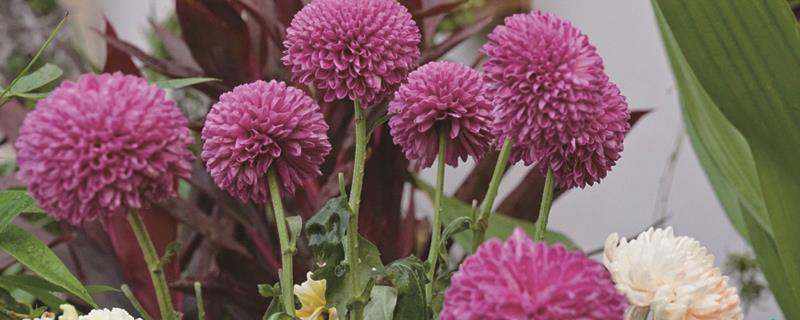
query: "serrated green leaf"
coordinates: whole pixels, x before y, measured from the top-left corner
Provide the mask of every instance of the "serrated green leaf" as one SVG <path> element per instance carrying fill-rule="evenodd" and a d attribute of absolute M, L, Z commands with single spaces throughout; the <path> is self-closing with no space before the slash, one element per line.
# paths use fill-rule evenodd
<path fill-rule="evenodd" d="M 18 95 L 21 93 L 26 93 L 38 88 L 42 87 L 58 79 L 64 73 L 59 67 L 48 63 L 35 71 L 19 78 L 12 88 L 9 89 L 9 95 Z"/>
<path fill-rule="evenodd" d="M 194 77 L 192 78 L 168 79 L 158 80 L 153 83 L 162 88 L 167 89 L 178 89 L 191 86 L 202 83 L 210 82 L 215 81 L 222 81 L 216 78 L 200 77 Z"/>
<path fill-rule="evenodd" d="M 43 212 L 36 205 L 34 200 L 30 196 L 27 191 L 21 190 L 0 190 L 0 233 L 4 230 L 6 226 L 10 224 L 20 213 L 27 212 Z"/>
<path fill-rule="evenodd" d="M 398 295 L 396 288 L 388 286 L 379 286 L 373 286 L 370 296 L 370 301 L 366 306 L 364 312 L 364 318 L 372 320 L 391 320 L 395 317 L 393 317 Z"/>
<path fill-rule="evenodd" d="M 488 227 L 486 231 L 486 239 L 495 238 L 505 239 L 510 236 L 515 228 L 519 227 L 523 229 L 529 237 L 533 237 L 535 227 L 534 223 L 512 217 L 499 213 L 494 213 L 489 216 Z M 444 196 L 442 204 L 443 210 L 442 214 L 444 223 L 448 224 L 461 217 L 471 217 L 472 213 L 472 207 L 464 202 L 454 198 Z M 571 249 L 580 249 L 570 238 L 565 235 L 553 230 L 547 230 L 545 234 L 544 241 L 550 244 L 560 243 Z M 471 248 L 472 244 L 472 234 L 468 232 L 462 232 L 452 236 L 456 243 L 465 248 Z M 422 180 L 416 179 L 414 184 L 432 200 L 434 196 L 434 191 L 432 187 Z"/>
<path fill-rule="evenodd" d="M 342 268 L 343 261 L 339 261 L 334 263 L 341 269 L 346 269 L 346 272 L 336 272 L 325 274 L 314 271 L 314 275 L 315 281 L 325 277 L 327 283 L 326 298 L 328 306 L 336 307 L 337 315 L 342 319 L 346 314 L 347 306 L 353 302 L 350 298 L 354 296 L 352 287 L 349 278 L 349 272 L 353 272 L 347 268 Z M 365 288 L 372 279 L 375 272 L 384 268 L 380 257 L 380 253 L 374 245 L 364 238 L 359 236 L 359 262 L 358 269 L 354 271 L 359 273 L 360 288 Z"/>
<path fill-rule="evenodd" d="M 95 307 L 96 305 L 94 301 L 86 289 L 72 274 L 69 270 L 47 246 L 34 236 L 28 232 L 12 224 L 7 226 L 3 232 L 0 232 L 0 247 L 19 262 L 44 279 L 54 284 L 63 288 L 72 294 Z"/>
<path fill-rule="evenodd" d="M 423 262 L 413 255 L 394 262 L 387 266 L 382 273 L 383 281 L 387 282 L 397 290 L 397 300 L 394 313 L 395 319 L 429 319 L 430 317 L 426 300 L 425 285 L 427 281 Z"/>
<path fill-rule="evenodd" d="M 308 238 L 308 244 L 311 249 L 315 259 L 315 275 L 327 278 L 334 273 L 339 264 L 344 259 L 343 243 L 349 219 L 349 211 L 347 202 L 344 197 L 340 196 L 329 200 L 320 210 L 320 211 L 310 218 L 305 227 L 306 234 Z"/>

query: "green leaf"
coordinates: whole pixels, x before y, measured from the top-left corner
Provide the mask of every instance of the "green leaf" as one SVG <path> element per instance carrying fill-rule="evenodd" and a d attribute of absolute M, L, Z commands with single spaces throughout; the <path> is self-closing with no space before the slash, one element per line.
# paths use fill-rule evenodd
<path fill-rule="evenodd" d="M 430 319 L 429 311 L 426 305 L 425 285 L 427 281 L 423 262 L 414 256 L 411 256 L 395 261 L 385 268 L 381 277 L 381 283 L 385 283 L 397 289 L 397 300 L 394 315 L 395 319 Z"/>
<path fill-rule="evenodd" d="M 769 253 L 769 246 L 751 241 L 759 259 L 777 253 L 778 259 L 770 259 L 773 263 L 780 262 L 782 267 L 772 266 L 771 271 L 779 273 L 767 276 L 772 288 L 776 280 L 785 277 L 785 282 L 791 289 L 777 292 L 791 296 L 777 298 L 784 312 L 792 311 L 786 303 L 799 304 L 800 298 L 800 248 L 795 244 L 800 243 L 800 217 L 796 214 L 800 203 L 800 179 L 800 162 L 796 161 L 800 147 L 800 106 L 800 76 L 800 39 L 795 18 L 784 0 L 750 1 L 725 1 L 655 0 L 654 4 L 676 74 L 680 81 L 687 82 L 687 76 L 678 73 L 691 71 L 696 81 L 686 85 L 696 92 L 705 91 L 707 99 L 741 136 L 749 147 L 750 155 L 731 158 L 742 170 L 751 184 L 749 188 L 736 181 L 738 173 L 731 173 L 730 166 L 717 164 L 719 170 L 708 170 L 710 159 L 716 161 L 721 155 L 707 153 L 704 163 L 717 192 L 726 210 L 739 231 L 751 238 L 750 232 L 758 229 L 746 224 L 754 220 L 773 241 L 776 251 Z M 698 133 L 694 138 L 707 146 L 720 143 Z M 736 198 L 742 199 L 743 209 L 734 209 Z M 742 155 L 743 142 L 734 148 Z M 682 90 L 682 95 L 692 95 L 691 91 Z M 723 141 L 727 148 L 735 144 Z M 727 180 L 727 185 L 714 180 Z M 754 186 L 760 188 L 760 192 L 753 191 Z M 763 209 L 759 208 L 759 200 L 763 205 Z M 753 182 L 752 171 L 757 179 Z"/>
<path fill-rule="evenodd" d="M 162 88 L 167 89 L 177 89 L 192 86 L 197 84 L 215 81 L 222 81 L 216 78 L 200 77 L 194 77 L 192 78 L 168 79 L 158 80 L 153 83 Z"/>
<path fill-rule="evenodd" d="M 364 318 L 372 320 L 392 320 L 394 311 L 398 296 L 398 292 L 396 288 L 388 286 L 382 286 L 378 285 L 373 287 L 370 296 L 370 301 L 366 306 L 364 312 Z"/>
<path fill-rule="evenodd" d="M 66 21 L 68 14 L 67 12 L 59 22 L 42 45 L 37 51 L 33 58 L 29 62 L 17 76 L 12 81 L 9 85 L 9 87 L 4 89 L 0 93 L 0 108 L 9 100 L 5 99 L 7 95 L 11 89 L 18 88 L 17 84 L 24 76 L 32 66 L 36 63 L 43 52 L 50 44 L 53 40 Z M 21 90 L 17 90 L 17 92 L 21 92 Z"/>
<path fill-rule="evenodd" d="M 258 284 L 257 286 L 259 294 L 264 297 L 269 298 L 275 297 L 279 297 L 281 294 L 280 284 L 278 283 L 277 283 L 273 285 L 267 284 Z"/>
<path fill-rule="evenodd" d="M 326 278 L 335 272 L 344 257 L 343 244 L 349 218 L 349 211 L 347 202 L 345 198 L 340 196 L 329 200 L 305 225 L 305 229 L 308 239 L 308 244 L 311 249 L 315 259 L 315 274 Z"/>
<path fill-rule="evenodd" d="M 744 213 L 743 217 L 748 228 L 749 239 L 754 251 L 757 252 L 757 259 L 761 270 L 767 280 L 770 290 L 780 306 L 786 319 L 800 319 L 800 304 L 795 303 L 793 290 L 789 285 L 787 276 L 783 269 L 783 265 L 775 244 L 771 236 L 753 220 L 752 215 Z"/>
<path fill-rule="evenodd" d="M 36 205 L 34 200 L 30 196 L 27 191 L 19 190 L 0 190 L 0 233 L 4 230 L 6 226 L 10 224 L 20 213 L 27 212 L 43 212 Z"/>
<path fill-rule="evenodd" d="M 55 65 L 48 63 L 30 74 L 20 77 L 15 84 L 9 91 L 9 95 L 17 95 L 21 93 L 26 93 L 38 88 L 42 87 L 56 80 L 63 75 L 63 71 Z"/>
<path fill-rule="evenodd" d="M 85 287 L 89 293 L 100 293 L 111 292 L 120 293 L 121 291 L 119 289 L 105 285 L 85 285 Z"/>
<path fill-rule="evenodd" d="M 86 288 L 73 276 L 67 268 L 51 250 L 47 246 L 34 236 L 28 232 L 12 224 L 7 226 L 3 232 L 0 232 L 0 247 L 19 262 L 44 279 L 67 290 L 67 291 L 93 306 L 97 305 L 89 294 Z"/>
<path fill-rule="evenodd" d="M 8 95 L 11 96 L 16 96 L 25 99 L 33 101 L 36 101 L 44 99 L 50 94 L 48 93 L 32 93 L 28 92 L 30 93 L 12 93 Z"/>
<path fill-rule="evenodd" d="M 302 227 L 302 217 L 298 216 L 291 216 L 286 218 L 286 223 L 288 224 L 288 228 L 290 233 L 290 248 L 295 249 L 297 240 L 300 235 Z"/>
<path fill-rule="evenodd" d="M 515 228 L 519 227 L 523 229 L 529 237 L 533 237 L 535 227 L 534 223 L 508 216 L 501 213 L 494 213 L 489 216 L 488 225 L 486 232 L 486 239 L 495 238 L 505 239 L 510 236 Z M 472 207 L 456 198 L 444 197 L 442 202 L 444 223 L 449 224 L 453 221 L 461 217 L 471 217 L 472 213 Z M 544 241 L 549 244 L 560 243 L 571 249 L 580 249 L 568 236 L 552 230 L 547 230 L 545 234 Z M 472 244 L 472 234 L 467 232 L 462 232 L 453 236 L 456 242 L 464 248 L 471 248 Z M 428 195 L 429 199 L 433 200 L 434 194 L 434 190 L 430 185 L 419 179 L 415 179 L 414 183 L 417 187 Z"/>
<path fill-rule="evenodd" d="M 64 300 L 52 294 L 52 292 L 63 292 L 64 290 L 60 287 L 38 277 L 29 275 L 4 275 L 0 277 L 0 286 L 9 290 L 18 289 L 26 292 L 44 303 L 51 309 L 57 310 L 60 305 L 66 303 Z"/>
<path fill-rule="evenodd" d="M 380 257 L 380 253 L 374 245 L 364 238 L 359 236 L 359 243 L 358 247 L 359 261 L 358 269 L 354 271 L 345 268 L 342 261 L 336 262 L 337 268 L 336 272 L 326 274 L 315 270 L 313 273 L 316 281 L 324 277 L 327 282 L 326 298 L 328 305 L 335 307 L 340 318 L 343 318 L 348 305 L 352 302 L 353 290 L 349 278 L 349 272 L 358 272 L 359 276 L 359 288 L 365 288 L 373 278 L 375 272 L 384 268 Z"/>
<path fill-rule="evenodd" d="M 0 320 L 13 319 L 22 319 L 27 317 L 32 314 L 31 306 L 18 302 L 10 293 L 10 292 L 0 287 Z"/>

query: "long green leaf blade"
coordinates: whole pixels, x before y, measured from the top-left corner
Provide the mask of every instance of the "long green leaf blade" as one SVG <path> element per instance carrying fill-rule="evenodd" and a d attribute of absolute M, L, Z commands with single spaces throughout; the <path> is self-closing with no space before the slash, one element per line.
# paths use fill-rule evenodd
<path fill-rule="evenodd" d="M 800 203 L 800 162 L 796 161 L 800 147 L 800 89 L 800 39 L 796 22 L 786 2 L 782 0 L 754 1 L 726 1 L 656 0 L 657 7 L 663 15 L 662 29 L 669 29 L 674 37 L 677 49 L 683 56 L 702 87 L 719 110 L 742 135 L 750 147 L 772 236 L 787 283 L 792 288 L 793 296 L 782 300 L 800 304 L 800 249 L 797 245 L 800 241 L 800 217 L 796 214 Z M 757 248 L 757 255 L 766 254 Z M 756 211 L 752 217 L 760 217 Z"/>
<path fill-rule="evenodd" d="M 18 190 L 0 190 L 0 232 L 2 232 L 8 224 L 9 225 L 21 212 L 42 212 L 36 205 L 35 202 L 26 191 Z"/>
<path fill-rule="evenodd" d="M 59 286 L 88 303 L 94 306 L 96 305 L 86 288 L 81 284 L 61 261 L 47 246 L 34 236 L 28 232 L 12 224 L 7 226 L 3 232 L 0 232 L 0 247 L 18 261 L 47 281 Z"/>

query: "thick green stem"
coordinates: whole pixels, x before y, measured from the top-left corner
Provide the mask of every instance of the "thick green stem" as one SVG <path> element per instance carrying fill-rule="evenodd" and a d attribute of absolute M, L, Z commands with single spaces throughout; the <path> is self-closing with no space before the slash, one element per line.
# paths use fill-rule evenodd
<path fill-rule="evenodd" d="M 281 291 L 285 312 L 294 317 L 295 308 L 293 292 L 293 265 L 292 257 L 294 252 L 294 248 L 290 248 L 290 243 L 287 229 L 285 216 L 280 194 L 280 188 L 273 168 L 270 168 L 267 173 L 268 183 L 274 216 L 277 227 L 282 256 L 282 266 L 280 280 Z"/>
<path fill-rule="evenodd" d="M 554 180 L 552 170 L 548 169 L 546 176 L 544 188 L 538 218 L 536 223 L 536 227 L 534 235 L 534 240 L 536 241 L 543 240 L 544 238 L 553 196 L 554 188 Z"/>
<path fill-rule="evenodd" d="M 512 138 L 506 138 L 500 151 L 492 177 L 481 207 L 478 220 L 475 223 L 476 227 L 473 234 L 473 246 L 472 251 L 475 252 L 477 248 L 484 240 L 485 236 L 485 232 L 488 226 L 488 219 L 494 205 L 500 183 L 504 174 L 505 173 L 513 143 Z"/>
<path fill-rule="evenodd" d="M 361 295 L 361 291 L 358 272 L 358 244 L 359 240 L 358 227 L 358 222 L 362 188 L 363 184 L 364 170 L 366 154 L 366 147 L 368 142 L 366 134 L 366 122 L 364 113 L 357 99 L 354 104 L 355 140 L 355 151 L 353 172 L 349 202 L 350 214 L 347 232 L 347 245 L 346 258 L 349 270 L 352 289 L 353 299 L 356 300 Z M 351 313 L 351 319 L 361 320 L 363 316 L 363 305 L 357 300 L 354 309 Z"/>
<path fill-rule="evenodd" d="M 176 319 L 175 314 L 167 281 L 161 264 L 161 260 L 157 252 L 146 228 L 137 210 L 133 209 L 128 216 L 128 220 L 134 232 L 136 238 L 143 253 L 145 261 L 148 267 L 158 303 L 161 319 L 168 320 Z"/>
<path fill-rule="evenodd" d="M 432 300 L 436 268 L 439 254 L 442 223 L 441 219 L 442 211 L 442 205 L 446 156 L 447 128 L 440 128 L 439 131 L 437 165 L 437 173 L 435 194 L 434 203 L 434 210 L 431 240 L 428 261 L 429 269 L 427 269 L 429 282 L 426 287 L 426 297 L 429 306 Z"/>

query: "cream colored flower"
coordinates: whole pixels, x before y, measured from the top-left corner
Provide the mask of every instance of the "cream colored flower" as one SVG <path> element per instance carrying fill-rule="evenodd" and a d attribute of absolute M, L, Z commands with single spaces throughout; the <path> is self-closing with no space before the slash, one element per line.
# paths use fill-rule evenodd
<path fill-rule="evenodd" d="M 80 316 L 77 320 L 141 320 L 130 315 L 126 310 L 118 308 L 114 308 L 110 310 L 108 309 L 97 309 L 93 310 L 87 315 Z"/>
<path fill-rule="evenodd" d="M 69 304 L 63 304 L 58 307 L 63 311 L 62 315 L 58 317 L 58 320 L 78 320 L 79 316 L 77 311 L 74 306 L 73 306 Z"/>
<path fill-rule="evenodd" d="M 313 280 L 311 271 L 307 275 L 307 280 L 300 285 L 294 285 L 294 293 L 300 301 L 302 308 L 297 310 L 295 315 L 302 320 L 325 320 L 336 319 L 336 308 L 326 308 L 326 280 Z"/>
<path fill-rule="evenodd" d="M 626 313 L 625 319 L 642 319 L 649 309 L 653 314 L 655 320 L 698 320 L 719 319 L 742 320 L 743 316 L 736 289 L 728 285 L 727 278 L 713 265 L 714 259 L 698 241 L 685 236 L 675 237 L 672 228 L 662 229 L 650 229 L 629 241 L 612 233 L 605 242 L 604 264 L 611 273 L 617 289 L 627 297 L 630 303 L 629 309 Z"/>

